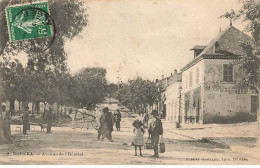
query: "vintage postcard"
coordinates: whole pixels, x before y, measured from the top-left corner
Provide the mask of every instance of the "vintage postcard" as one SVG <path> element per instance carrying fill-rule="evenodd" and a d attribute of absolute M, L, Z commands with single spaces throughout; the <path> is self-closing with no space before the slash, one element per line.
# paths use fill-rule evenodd
<path fill-rule="evenodd" d="M 0 165 L 260 165 L 260 121 L 259 117 L 260 71 L 260 0 L 80 0 L 0 0 L 0 156 Z"/>

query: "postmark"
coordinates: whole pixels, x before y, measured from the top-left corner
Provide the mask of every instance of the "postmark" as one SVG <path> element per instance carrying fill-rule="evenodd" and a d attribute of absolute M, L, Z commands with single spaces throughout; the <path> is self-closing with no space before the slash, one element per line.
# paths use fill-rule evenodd
<path fill-rule="evenodd" d="M 40 38 L 53 36 L 53 26 L 49 10 L 48 3 L 44 1 L 45 2 L 38 2 L 31 4 L 32 3 L 26 4 L 22 4 L 10 6 L 9 5 L 6 9 L 6 15 L 9 34 L 9 38 L 11 42 L 30 39 Z"/>

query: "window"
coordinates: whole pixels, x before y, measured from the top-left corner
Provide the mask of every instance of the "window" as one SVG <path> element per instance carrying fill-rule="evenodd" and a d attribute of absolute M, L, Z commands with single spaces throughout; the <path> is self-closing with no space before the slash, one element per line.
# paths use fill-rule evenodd
<path fill-rule="evenodd" d="M 197 68 L 196 71 L 196 84 L 199 84 L 199 68 Z"/>
<path fill-rule="evenodd" d="M 231 64 L 224 64 L 223 67 L 223 81 L 226 82 L 233 82 L 233 65 Z"/>
<path fill-rule="evenodd" d="M 190 72 L 190 87 L 192 87 L 192 72 Z"/>

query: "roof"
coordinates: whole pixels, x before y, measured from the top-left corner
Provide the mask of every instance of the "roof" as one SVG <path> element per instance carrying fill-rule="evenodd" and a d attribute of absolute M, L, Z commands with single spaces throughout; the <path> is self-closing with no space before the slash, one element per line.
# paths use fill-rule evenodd
<path fill-rule="evenodd" d="M 173 74 L 170 76 L 164 78 L 160 80 L 160 84 L 161 83 L 163 88 L 166 88 L 171 85 L 177 82 L 181 82 L 182 80 L 182 72 L 178 72 L 180 73 Z"/>
<path fill-rule="evenodd" d="M 241 43 L 246 42 L 252 42 L 252 39 L 247 35 L 241 31 L 231 25 L 217 35 L 214 39 L 210 41 L 203 51 L 195 58 L 192 60 L 182 68 L 181 67 L 181 71 L 184 71 L 198 62 L 203 59 L 238 59 L 239 57 L 243 52 L 242 48 L 241 47 Z M 217 41 L 219 44 L 220 49 L 217 51 L 214 50 L 214 46 Z M 193 47 L 194 48 L 197 46 Z"/>
<path fill-rule="evenodd" d="M 196 45 L 189 50 L 203 50 L 207 47 L 203 45 L 204 46 L 198 45 Z"/>

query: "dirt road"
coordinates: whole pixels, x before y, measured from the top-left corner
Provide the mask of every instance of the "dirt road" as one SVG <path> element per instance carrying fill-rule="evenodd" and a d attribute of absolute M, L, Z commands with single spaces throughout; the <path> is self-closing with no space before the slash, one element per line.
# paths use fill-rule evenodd
<path fill-rule="evenodd" d="M 110 164 L 108 165 L 126 164 L 205 164 L 259 164 L 259 160 L 256 160 L 231 151 L 230 149 L 226 149 L 216 148 L 213 144 L 200 142 L 183 136 L 174 134 L 165 127 L 164 140 L 166 144 L 166 152 L 160 155 L 160 158 L 152 158 L 153 150 L 143 150 L 144 157 L 134 156 L 134 151 L 131 145 L 132 135 L 132 128 L 131 123 L 139 116 L 123 114 L 122 127 L 120 132 L 116 131 L 113 132 L 113 142 L 103 141 L 97 140 L 97 132 L 92 127 L 89 130 L 77 128 L 72 130 L 69 123 L 67 127 L 54 127 L 52 130 L 52 134 L 46 134 L 40 131 L 40 126 L 32 126 L 32 130 L 27 137 L 21 136 L 25 139 L 32 139 L 32 141 L 23 147 L 19 147 L 15 145 L 0 145 L 0 164 L 92 164 Z M 19 130 L 16 125 L 12 125 L 13 134 L 19 134 Z M 147 137 L 147 132 L 144 136 Z"/>

